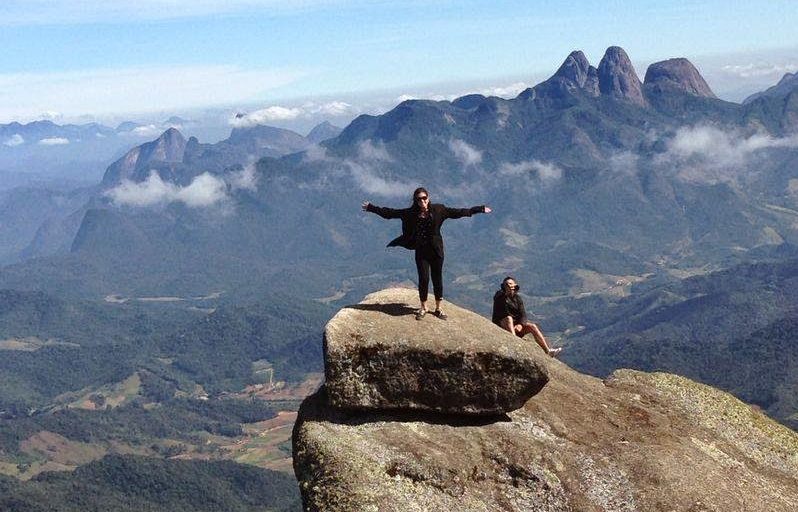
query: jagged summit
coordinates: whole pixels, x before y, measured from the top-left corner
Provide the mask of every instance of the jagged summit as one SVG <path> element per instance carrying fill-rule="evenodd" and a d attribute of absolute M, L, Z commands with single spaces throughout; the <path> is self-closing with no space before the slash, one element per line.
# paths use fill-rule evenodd
<path fill-rule="evenodd" d="M 641 83 L 627 54 L 622 48 L 614 46 L 607 49 L 597 68 L 590 65 L 583 52 L 578 50 L 571 52 L 554 75 L 545 81 L 532 88 L 526 90 L 518 96 L 522 99 L 564 99 L 576 94 L 584 94 L 592 97 L 605 96 L 632 103 L 642 106 L 646 105 Z"/>
<path fill-rule="evenodd" d="M 596 69 L 590 65 L 587 59 L 582 51 L 578 50 L 570 53 L 552 78 L 561 78 L 572 82 L 582 89 L 592 90 L 598 83 L 588 82 L 592 78 L 597 78 Z M 596 86 L 596 92 L 599 92 Z"/>
<path fill-rule="evenodd" d="M 403 389 L 409 398 L 437 391 L 448 352 L 456 359 L 475 362 L 474 384 L 497 373 L 511 385 L 515 373 L 505 373 L 505 358 L 525 346 L 539 352 L 532 355 L 548 374 L 548 383 L 518 410 L 493 416 L 474 417 L 452 412 L 336 407 L 326 386 L 301 404 L 293 434 L 294 468 L 303 497 L 304 510 L 329 512 L 453 510 L 486 512 L 495 510 L 584 511 L 606 512 L 696 510 L 791 512 L 798 507 L 798 459 L 798 435 L 726 393 L 675 375 L 619 370 L 605 381 L 575 372 L 561 362 L 544 356 L 531 340 L 519 339 L 478 315 L 445 302 L 450 319 L 413 320 L 416 290 L 390 288 L 371 295 L 362 303 L 343 309 L 327 326 L 347 347 L 352 376 L 342 389 L 349 395 L 368 395 L 376 388 Z M 442 404 L 458 392 L 452 389 L 437 397 Z M 393 355 L 406 361 L 401 365 L 391 365 Z M 471 355 L 464 359 L 454 355 L 458 350 Z M 413 357 L 406 357 L 408 346 L 415 348 Z M 426 349 L 415 342 L 426 337 Z M 480 348 L 462 351 L 460 345 Z M 348 364 L 345 357 L 336 364 Z"/>
<path fill-rule="evenodd" d="M 149 172 L 149 168 L 157 163 L 165 163 L 170 164 L 182 162 L 185 152 L 187 141 L 180 131 L 175 128 L 169 128 L 160 135 L 156 140 L 143 144 L 132 149 L 124 156 L 109 166 L 102 180 L 103 186 L 112 186 L 127 178 L 136 181 L 144 179 Z"/>
<path fill-rule="evenodd" d="M 623 99 L 642 106 L 646 104 L 642 89 L 642 85 L 628 55 L 621 47 L 613 46 L 607 49 L 597 68 L 600 94 L 619 99 Z"/>
<path fill-rule="evenodd" d="M 694 65 L 687 58 L 675 58 L 651 64 L 647 70 L 644 81 L 646 89 L 657 92 L 678 91 L 698 96 L 710 98 L 716 98 L 716 96 Z"/>
<path fill-rule="evenodd" d="M 150 160 L 169 162 L 178 162 L 182 160 L 186 144 L 186 140 L 182 133 L 174 127 L 170 127 L 165 131 L 155 140 L 150 153 L 144 156 Z"/>

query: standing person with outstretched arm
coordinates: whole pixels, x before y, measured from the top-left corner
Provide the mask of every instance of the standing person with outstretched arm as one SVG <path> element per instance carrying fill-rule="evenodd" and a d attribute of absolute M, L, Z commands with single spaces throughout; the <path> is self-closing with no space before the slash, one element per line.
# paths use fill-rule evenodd
<path fill-rule="evenodd" d="M 508 276 L 502 281 L 500 289 L 494 294 L 492 321 L 496 324 L 520 337 L 530 332 L 538 344 L 548 355 L 555 357 L 561 352 L 562 348 L 550 348 L 540 328 L 535 324 L 528 320 L 523 301 L 517 291 L 521 288 L 512 277 Z"/>
<path fill-rule="evenodd" d="M 413 193 L 413 203 L 409 208 L 397 209 L 378 207 L 367 201 L 362 204 L 363 211 L 374 213 L 386 219 L 393 219 L 397 218 L 402 220 L 402 235 L 388 243 L 388 247 L 399 246 L 415 251 L 415 259 L 418 275 L 418 286 L 420 306 L 415 319 L 420 320 L 426 315 L 429 280 L 431 275 L 436 305 L 434 315 L 441 319 L 446 319 L 447 315 L 441 310 L 441 302 L 443 295 L 442 271 L 444 259 L 444 246 L 440 228 L 445 219 L 453 219 L 470 216 L 477 213 L 490 213 L 491 209 L 484 205 L 467 208 L 449 208 L 442 204 L 431 203 L 428 191 L 420 187 Z"/>

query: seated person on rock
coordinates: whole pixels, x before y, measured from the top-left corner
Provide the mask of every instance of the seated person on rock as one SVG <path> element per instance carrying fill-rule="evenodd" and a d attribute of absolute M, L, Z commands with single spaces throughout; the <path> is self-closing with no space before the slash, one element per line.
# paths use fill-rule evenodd
<path fill-rule="evenodd" d="M 494 295 L 492 321 L 501 327 L 521 337 L 531 332 L 535 340 L 548 355 L 555 357 L 561 352 L 562 348 L 550 348 L 543 334 L 537 325 L 528 320 L 523 301 L 518 293 L 519 287 L 514 278 L 508 276 L 502 281 L 500 290 Z"/>

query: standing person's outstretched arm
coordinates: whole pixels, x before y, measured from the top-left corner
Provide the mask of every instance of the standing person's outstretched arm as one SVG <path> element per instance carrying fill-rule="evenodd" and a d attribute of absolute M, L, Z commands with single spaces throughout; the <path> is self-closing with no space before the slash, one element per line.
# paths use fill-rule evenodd
<path fill-rule="evenodd" d="M 404 211 L 404 209 L 396 209 L 384 207 L 379 207 L 374 205 L 368 201 L 364 201 L 361 207 L 363 211 L 374 213 L 378 215 L 383 218 L 388 219 L 401 218 Z"/>
<path fill-rule="evenodd" d="M 480 213 L 491 213 L 492 209 L 486 205 L 482 205 L 469 208 L 452 208 L 446 207 L 444 211 L 445 211 L 445 218 L 455 219 L 468 216 L 469 217 L 475 214 Z"/>

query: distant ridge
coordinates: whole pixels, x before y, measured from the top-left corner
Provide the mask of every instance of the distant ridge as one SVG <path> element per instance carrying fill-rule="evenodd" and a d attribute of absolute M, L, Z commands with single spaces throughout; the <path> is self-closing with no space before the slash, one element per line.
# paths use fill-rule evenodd
<path fill-rule="evenodd" d="M 786 73 L 777 84 L 763 91 L 752 94 L 743 100 L 743 104 L 748 104 L 762 97 L 776 97 L 785 96 L 798 89 L 798 72 L 793 73 Z"/>
<path fill-rule="evenodd" d="M 316 144 L 335 137 L 341 134 L 342 128 L 336 126 L 325 120 L 317 125 L 310 131 L 306 137 L 309 141 Z"/>

